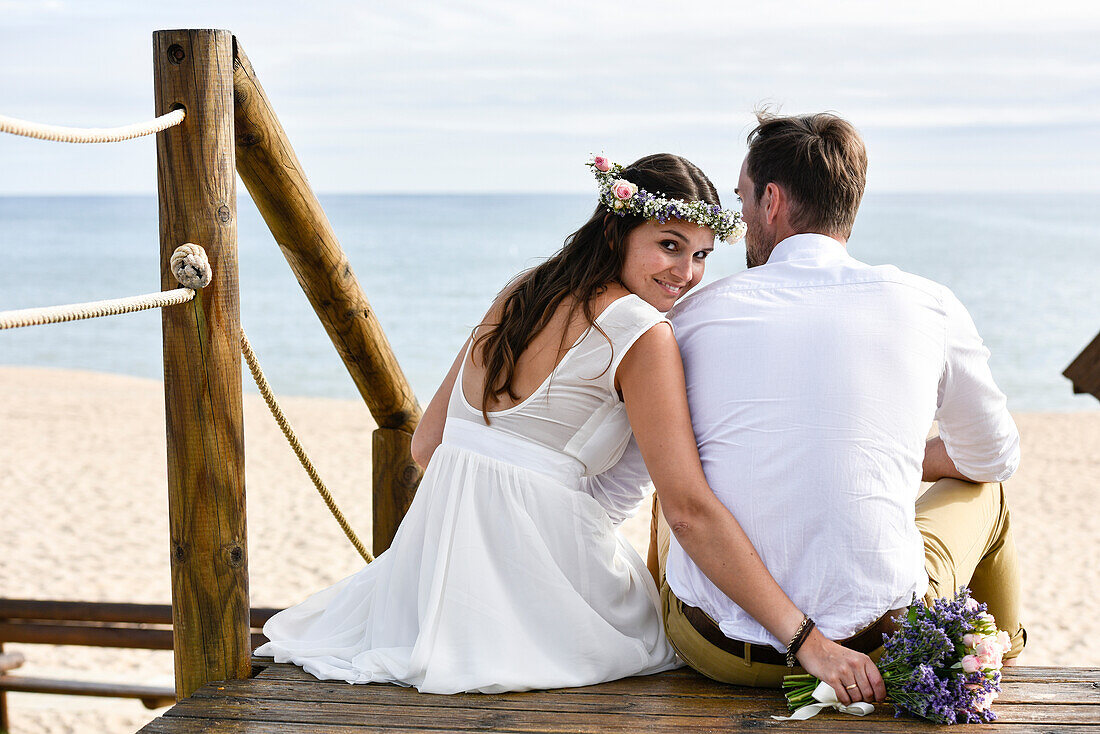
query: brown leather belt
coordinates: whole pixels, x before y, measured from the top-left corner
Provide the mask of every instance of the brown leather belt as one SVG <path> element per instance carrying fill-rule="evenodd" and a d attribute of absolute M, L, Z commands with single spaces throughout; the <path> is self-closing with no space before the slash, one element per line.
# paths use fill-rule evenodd
<path fill-rule="evenodd" d="M 695 630 L 711 644 L 722 650 L 747 661 L 786 666 L 786 656 L 769 645 L 762 645 L 744 642 L 729 638 L 722 632 L 717 623 L 701 610 L 680 602 L 683 615 Z M 890 611 L 870 626 L 853 636 L 837 642 L 843 646 L 866 654 L 871 652 L 882 645 L 882 634 L 891 632 L 897 627 L 891 618 L 898 611 Z"/>

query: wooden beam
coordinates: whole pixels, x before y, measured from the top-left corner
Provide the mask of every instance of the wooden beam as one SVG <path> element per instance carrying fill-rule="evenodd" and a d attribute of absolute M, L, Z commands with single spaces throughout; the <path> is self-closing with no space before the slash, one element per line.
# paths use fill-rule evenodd
<path fill-rule="evenodd" d="M 374 555 L 378 555 L 389 547 L 400 523 L 412 502 L 423 472 L 411 456 L 412 433 L 397 429 L 377 428 L 373 434 L 373 475 L 372 542 Z"/>
<path fill-rule="evenodd" d="M 139 685 L 56 679 L 22 676 L 1 676 L 0 681 L 0 690 L 18 692 L 124 698 L 139 699 L 148 710 L 172 705 L 177 701 L 173 692 L 170 688 Z"/>
<path fill-rule="evenodd" d="M 0 621 L 0 641 L 30 644 L 65 645 L 160 650 L 174 650 L 173 628 L 147 628 L 116 626 L 88 623 L 6 622 Z M 251 633 L 247 643 L 252 650 L 268 641 L 261 633 Z"/>
<path fill-rule="evenodd" d="M 403 373 L 380 324 L 367 299 L 244 50 L 236 42 L 234 72 L 236 151 L 238 172 L 380 428 L 374 435 L 373 550 L 377 555 L 389 545 L 420 480 L 421 472 L 411 456 L 411 436 L 421 416 L 421 409 Z"/>
<path fill-rule="evenodd" d="M 1100 332 L 1092 341 L 1074 360 L 1064 371 L 1063 375 L 1072 381 L 1074 394 L 1088 393 L 1100 400 Z"/>
<path fill-rule="evenodd" d="M 169 604 L 146 604 L 103 602 L 81 602 L 0 598 L 0 620 L 22 620 L 84 622 L 98 622 L 160 624 L 172 625 L 172 610 Z M 272 608 L 251 608 L 250 613 L 250 627 L 260 628 L 279 610 Z"/>
<path fill-rule="evenodd" d="M 184 123 L 157 134 L 162 289 L 177 287 L 168 265 L 172 252 L 185 241 L 203 245 L 213 268 L 213 281 L 188 304 L 162 310 L 167 438 L 176 690 L 182 699 L 208 681 L 246 678 L 250 672 L 249 614 L 244 481 L 244 460 L 237 249 L 236 180 L 233 129 L 232 35 L 226 30 L 161 30 L 153 33 L 156 115 L 181 106 L 187 111 Z"/>
<path fill-rule="evenodd" d="M 413 432 L 422 412 L 381 327 L 279 121 L 241 45 L 237 41 L 234 71 L 236 151 L 238 172 L 379 426 Z"/>

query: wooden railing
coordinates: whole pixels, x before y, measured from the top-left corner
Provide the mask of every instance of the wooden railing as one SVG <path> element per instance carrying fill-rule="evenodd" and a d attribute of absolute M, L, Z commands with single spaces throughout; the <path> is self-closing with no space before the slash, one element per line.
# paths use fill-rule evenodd
<path fill-rule="evenodd" d="M 417 401 L 244 51 L 227 30 L 161 30 L 153 34 L 156 109 L 162 113 L 181 106 L 187 111 L 184 123 L 157 135 L 158 182 L 162 265 L 168 279 L 167 259 L 180 241 L 203 244 L 216 275 L 191 303 L 164 312 L 163 322 L 176 693 L 185 698 L 207 681 L 244 678 L 250 673 L 248 577 L 240 358 L 237 342 L 240 331 L 237 273 L 235 180 L 239 173 L 375 419 L 373 509 L 375 554 L 387 548 L 422 476 L 411 456 L 411 436 L 422 414 Z"/>

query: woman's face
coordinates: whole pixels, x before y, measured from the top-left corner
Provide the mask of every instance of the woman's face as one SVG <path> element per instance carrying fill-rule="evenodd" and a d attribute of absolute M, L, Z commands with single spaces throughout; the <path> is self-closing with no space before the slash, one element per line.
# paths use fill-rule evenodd
<path fill-rule="evenodd" d="M 666 224 L 649 220 L 632 230 L 626 237 L 620 280 L 626 288 L 662 312 L 669 310 L 679 298 L 700 282 L 704 274 L 705 259 L 714 248 L 714 232 L 709 228 L 671 218 Z"/>

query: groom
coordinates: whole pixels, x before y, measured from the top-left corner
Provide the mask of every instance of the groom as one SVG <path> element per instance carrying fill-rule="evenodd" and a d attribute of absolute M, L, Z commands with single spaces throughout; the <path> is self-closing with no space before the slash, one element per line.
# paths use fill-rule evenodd
<path fill-rule="evenodd" d="M 853 258 L 846 246 L 864 190 L 867 157 L 862 139 L 849 123 L 831 114 L 785 117 L 761 114 L 752 133 L 736 191 L 743 202 L 748 270 L 705 287 L 669 312 L 683 359 L 693 425 L 707 480 L 720 501 L 733 513 L 777 583 L 828 638 L 877 658 L 890 613 L 917 598 L 951 596 L 966 584 L 1013 638 L 1006 660 L 1020 654 L 1026 638 L 1019 620 L 1019 574 L 1003 483 L 1019 462 L 1019 434 L 989 371 L 987 352 L 965 308 L 946 287 L 888 266 L 869 266 Z M 660 588 L 668 638 L 687 663 L 713 679 L 744 685 L 777 686 L 785 673 L 785 641 L 778 640 L 708 580 L 670 533 L 655 499 L 649 564 Z M 602 482 L 635 483 L 645 480 L 644 465 L 635 446 Z M 935 418 L 940 435 L 924 441 Z M 921 479 L 936 484 L 918 497 Z"/>

